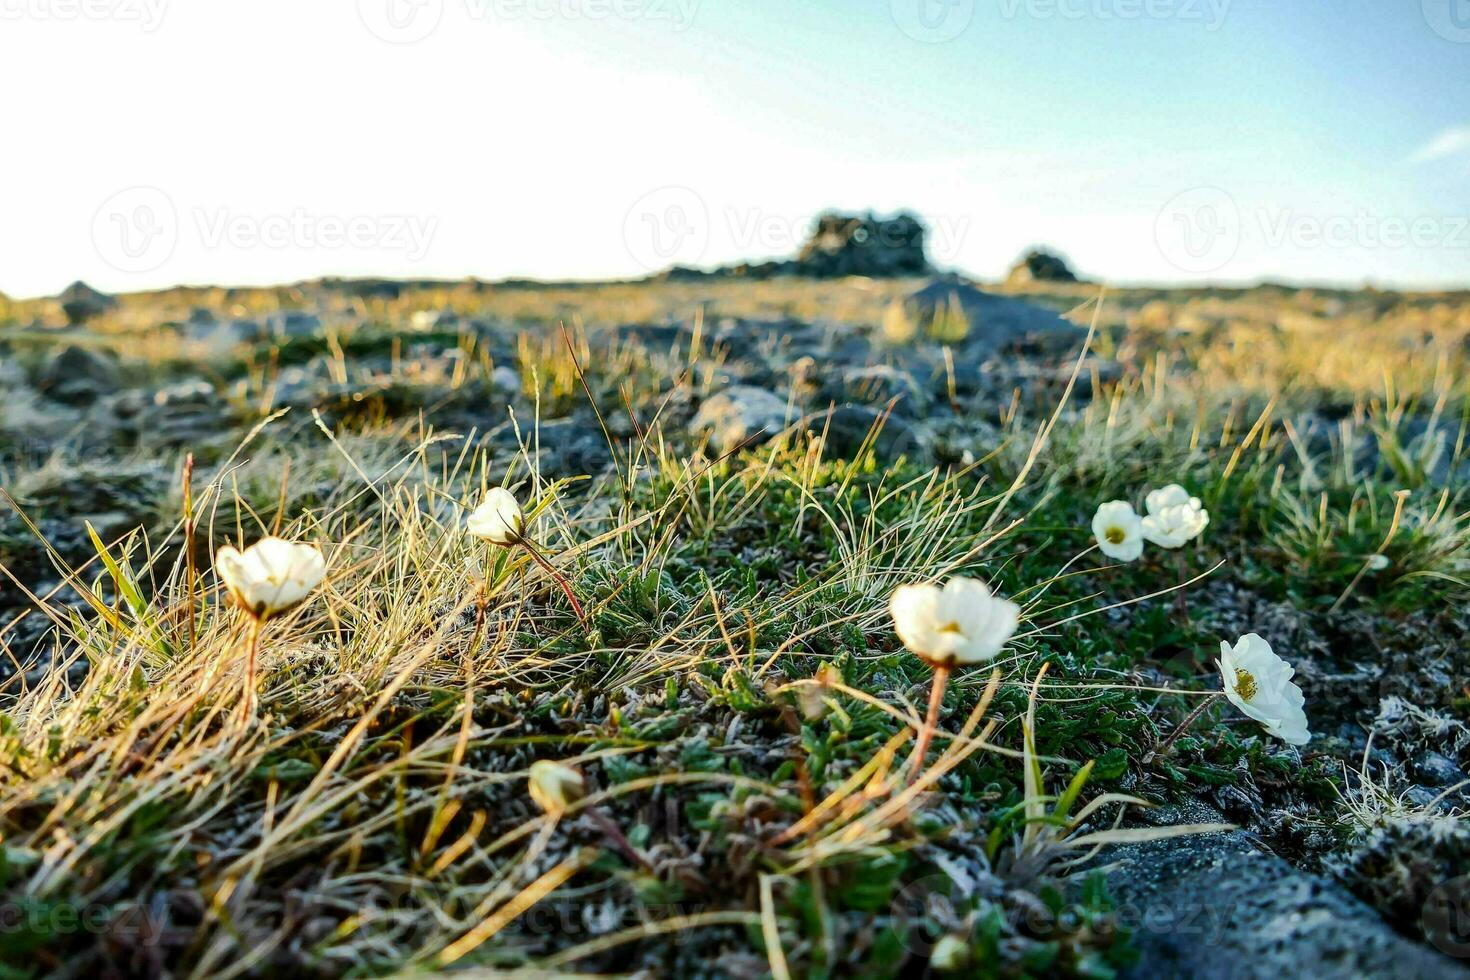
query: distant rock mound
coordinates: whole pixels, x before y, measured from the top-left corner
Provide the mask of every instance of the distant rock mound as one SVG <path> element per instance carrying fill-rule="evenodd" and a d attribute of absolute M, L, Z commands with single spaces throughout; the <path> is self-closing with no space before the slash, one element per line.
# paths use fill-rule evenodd
<path fill-rule="evenodd" d="M 794 259 L 729 265 L 712 271 L 675 267 L 662 274 L 661 279 L 688 280 L 714 277 L 763 279 L 783 276 L 825 278 L 856 276 L 887 278 L 928 275 L 933 271 L 926 254 L 926 227 L 920 219 L 906 211 L 889 218 L 881 218 L 871 211 L 864 214 L 827 212 L 818 216 L 809 237 Z"/>
<path fill-rule="evenodd" d="M 965 348 L 990 352 L 1027 348 L 1059 348 L 1080 342 L 1086 331 L 1052 311 L 1020 299 L 984 292 L 959 277 L 944 277 L 933 280 L 894 304 L 885 318 L 884 332 L 889 342 L 900 342 L 920 336 Z"/>
<path fill-rule="evenodd" d="M 796 262 L 803 274 L 816 277 L 864 276 L 877 277 L 896 277 L 927 274 L 931 269 L 925 252 L 925 226 L 913 214 L 901 213 L 890 219 L 879 219 L 872 213 L 858 215 L 830 212 L 819 216 L 811 236 L 798 255 Z"/>
<path fill-rule="evenodd" d="M 73 283 L 56 297 L 69 324 L 77 326 L 116 307 L 117 302 L 112 296 L 102 293 L 80 280 Z"/>
<path fill-rule="evenodd" d="M 1078 282 L 1078 278 L 1064 259 L 1052 252 L 1041 249 L 1034 249 L 1025 254 L 1011 269 L 1007 278 L 1008 284 L 1023 284 L 1037 282 Z"/>

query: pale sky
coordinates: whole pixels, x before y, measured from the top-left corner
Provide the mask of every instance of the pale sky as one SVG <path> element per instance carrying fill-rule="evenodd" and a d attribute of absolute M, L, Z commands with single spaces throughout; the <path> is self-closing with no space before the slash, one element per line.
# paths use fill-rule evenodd
<path fill-rule="evenodd" d="M 823 208 L 913 210 L 928 220 L 936 263 L 995 278 L 1030 245 L 1055 247 L 1082 273 L 1119 282 L 1287 280 L 1413 286 L 1470 286 L 1470 21 L 1462 0 L 1345 0 L 1329 5 L 1252 0 L 586 0 L 0 0 L 0 119 L 0 291 L 18 297 L 51 294 L 78 277 L 113 292 L 188 283 L 267 284 L 325 275 L 585 279 L 641 275 L 673 263 L 705 265 L 793 253 L 811 217 Z"/>

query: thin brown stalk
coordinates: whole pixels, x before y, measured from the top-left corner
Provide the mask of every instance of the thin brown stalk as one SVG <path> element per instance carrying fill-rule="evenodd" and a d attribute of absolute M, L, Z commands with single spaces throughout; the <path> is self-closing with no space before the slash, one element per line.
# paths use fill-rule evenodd
<path fill-rule="evenodd" d="M 923 769 L 928 748 L 936 731 L 939 713 L 951 671 L 951 667 L 935 665 L 926 719 L 910 759 L 908 785 L 912 785 L 918 777 Z"/>
<path fill-rule="evenodd" d="M 188 648 L 192 654 L 196 646 L 196 615 L 195 592 L 196 581 L 195 526 L 192 486 L 194 466 L 194 456 L 189 452 L 185 458 L 182 474 L 182 502 L 184 523 L 183 528 L 185 564 L 185 599 L 184 608 L 187 628 Z"/>
<path fill-rule="evenodd" d="M 241 723 L 246 723 L 255 716 L 257 707 L 257 661 L 264 619 L 251 615 L 249 619 L 245 679 L 241 710 Z"/>
<path fill-rule="evenodd" d="M 522 537 L 517 541 L 539 565 L 545 571 L 555 580 L 565 594 L 579 620 L 586 621 L 585 613 L 569 582 L 540 552 L 527 538 Z"/>
<path fill-rule="evenodd" d="M 1146 766 L 1152 763 L 1156 757 L 1161 757 L 1167 753 L 1174 743 L 1222 694 L 1216 693 L 1202 700 L 1167 739 L 1145 757 L 1142 763 Z"/>

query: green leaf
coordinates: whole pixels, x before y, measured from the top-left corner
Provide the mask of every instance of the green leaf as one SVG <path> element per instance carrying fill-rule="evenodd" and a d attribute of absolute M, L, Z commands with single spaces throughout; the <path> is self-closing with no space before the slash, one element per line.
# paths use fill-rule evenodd
<path fill-rule="evenodd" d="M 1079 769 L 1070 782 L 1067 788 L 1058 800 L 1053 812 L 1054 817 L 1064 821 L 1081 792 L 1094 768 L 1095 760 L 1087 763 Z"/>
<path fill-rule="evenodd" d="M 1127 771 L 1129 761 L 1127 753 L 1122 747 L 1116 747 L 1105 752 L 1092 762 L 1094 766 L 1093 774 L 1099 781 L 1113 781 L 1123 776 Z"/>
<path fill-rule="evenodd" d="M 84 521 L 87 532 L 97 554 L 104 564 L 118 592 L 135 616 L 141 621 L 147 610 L 147 604 L 129 570 L 125 571 L 113 557 L 90 522 Z"/>

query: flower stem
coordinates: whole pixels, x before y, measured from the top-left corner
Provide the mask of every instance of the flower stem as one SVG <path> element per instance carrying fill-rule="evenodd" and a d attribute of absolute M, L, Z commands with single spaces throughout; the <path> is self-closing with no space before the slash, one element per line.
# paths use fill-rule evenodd
<path fill-rule="evenodd" d="M 1174 610 L 1176 618 L 1188 622 L 1188 613 L 1184 593 L 1184 584 L 1186 580 L 1186 567 L 1184 551 L 1176 551 L 1176 564 L 1179 582 L 1174 595 Z"/>
<path fill-rule="evenodd" d="M 1157 757 L 1165 755 L 1175 742 L 1222 694 L 1216 693 L 1202 699 L 1199 705 L 1188 715 L 1168 738 L 1144 758 L 1143 765 L 1149 765 Z"/>
<path fill-rule="evenodd" d="M 187 453 L 183 467 L 181 481 L 182 486 L 183 526 L 185 566 L 185 611 L 189 648 L 192 653 L 196 647 L 196 604 L 195 593 L 196 571 L 195 546 L 195 518 L 193 505 L 192 480 L 194 465 L 193 453 Z"/>
<path fill-rule="evenodd" d="M 949 666 L 935 666 L 926 719 L 911 757 L 909 774 L 907 782 L 910 786 L 916 781 L 924 766 L 929 745 L 937 728 L 938 716 L 951 670 Z"/>
<path fill-rule="evenodd" d="M 479 586 L 476 608 L 476 616 L 475 629 L 465 658 L 467 674 L 477 651 L 483 632 L 487 616 L 488 590 L 490 576 L 493 565 L 493 545 L 487 544 L 486 565 Z"/>
<path fill-rule="evenodd" d="M 545 571 L 555 580 L 567 597 L 578 619 L 585 622 L 586 617 L 582 607 L 567 579 L 553 567 L 532 543 L 526 537 L 521 537 L 517 541 Z"/>
<path fill-rule="evenodd" d="M 263 618 L 251 616 L 247 645 L 247 661 L 244 696 L 242 700 L 241 713 L 242 722 L 247 722 L 256 715 L 257 693 L 256 686 L 258 654 L 263 623 Z"/>

